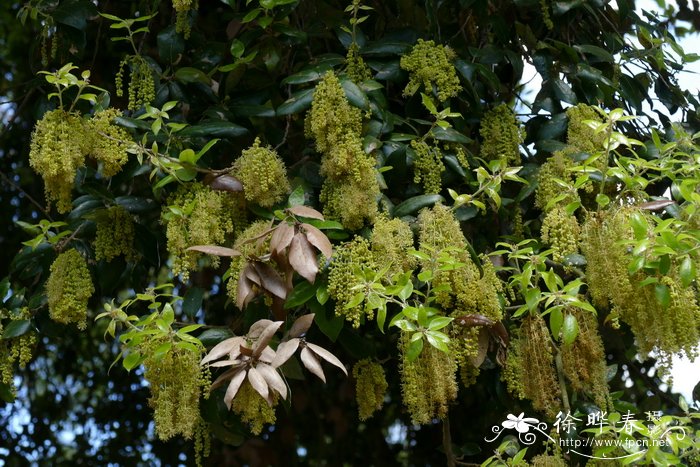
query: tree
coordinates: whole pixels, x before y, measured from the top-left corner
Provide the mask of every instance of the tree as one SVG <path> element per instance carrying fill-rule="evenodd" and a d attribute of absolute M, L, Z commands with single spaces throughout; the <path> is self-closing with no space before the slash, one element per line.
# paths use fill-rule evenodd
<path fill-rule="evenodd" d="M 0 81 L 4 125 L 0 137 L 3 230 L 0 353 L 4 459 L 10 466 L 35 462 L 271 464 L 400 464 L 577 465 L 605 455 L 631 462 L 693 465 L 699 457 L 698 415 L 661 383 L 673 354 L 695 355 L 700 337 L 697 280 L 700 194 L 698 97 L 677 85 L 678 74 L 699 55 L 684 52 L 673 36 L 677 22 L 699 16 L 685 4 L 665 17 L 637 13 L 633 0 L 542 1 L 360 2 L 278 0 L 202 2 L 33 0 L 2 6 L 0 56 L 8 66 Z M 543 80 L 533 102 L 527 102 L 524 65 L 532 64 Z"/>

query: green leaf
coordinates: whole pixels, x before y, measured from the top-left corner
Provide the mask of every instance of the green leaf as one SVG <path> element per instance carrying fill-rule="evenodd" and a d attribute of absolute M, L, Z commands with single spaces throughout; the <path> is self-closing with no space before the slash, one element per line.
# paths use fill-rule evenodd
<path fill-rule="evenodd" d="M 200 324 L 193 324 L 185 326 L 177 331 L 177 334 L 188 334 L 202 327 L 204 325 Z"/>
<path fill-rule="evenodd" d="M 308 305 L 315 314 L 314 321 L 321 331 L 333 342 L 337 340 L 344 326 L 345 322 L 344 317 L 335 315 L 332 311 L 329 314 L 327 309 L 314 300 L 308 302 Z"/>
<path fill-rule="evenodd" d="M 552 80 L 552 88 L 555 95 L 559 100 L 575 105 L 579 102 L 576 95 L 570 86 L 562 80 L 556 78 Z"/>
<path fill-rule="evenodd" d="M 174 75 L 175 79 L 181 82 L 186 83 L 194 83 L 199 82 L 208 85 L 210 84 L 211 80 L 203 71 L 196 68 L 190 67 L 182 67 L 176 71 Z"/>
<path fill-rule="evenodd" d="M 31 326 L 30 320 L 25 319 L 23 320 L 14 320 L 9 323 L 4 329 L 2 336 L 3 339 L 9 339 L 21 336 L 29 331 Z"/>
<path fill-rule="evenodd" d="M 204 330 L 198 337 L 201 343 L 206 347 L 212 347 L 220 342 L 233 336 L 232 332 L 227 328 L 212 328 Z"/>
<path fill-rule="evenodd" d="M 448 354 L 450 351 L 448 344 L 449 344 L 449 337 L 442 333 L 435 331 L 426 331 L 425 335 L 430 345 Z"/>
<path fill-rule="evenodd" d="M 386 320 L 387 314 L 387 310 L 386 303 L 384 303 L 378 308 L 377 312 L 377 316 L 376 318 L 378 327 L 383 334 L 384 332 L 384 325 Z"/>
<path fill-rule="evenodd" d="M 437 203 L 444 202 L 444 198 L 438 194 L 425 194 L 412 197 L 406 200 L 395 207 L 392 213 L 393 217 L 401 217 L 413 214 L 424 208 L 432 206 Z"/>
<path fill-rule="evenodd" d="M 665 284 L 657 283 L 655 286 L 655 296 L 657 301 L 663 308 L 667 308 L 670 305 L 671 299 L 669 288 Z"/>
<path fill-rule="evenodd" d="M 415 360 L 419 356 L 422 351 L 424 343 L 423 339 L 420 339 L 413 341 L 409 344 L 406 355 L 408 361 L 411 362 Z"/>
<path fill-rule="evenodd" d="M 695 264 L 692 260 L 690 256 L 686 256 L 682 262 L 679 269 L 679 273 L 683 287 L 689 287 L 695 279 L 696 275 Z"/>
<path fill-rule="evenodd" d="M 15 396 L 10 385 L 0 382 L 0 399 L 7 403 L 11 403 L 15 401 Z"/>
<path fill-rule="evenodd" d="M 300 84 L 321 80 L 332 67 L 325 63 L 324 64 L 320 64 L 311 68 L 305 69 L 287 77 L 282 81 L 281 85 Z"/>
<path fill-rule="evenodd" d="M 453 128 L 443 128 L 438 126 L 432 129 L 431 133 L 434 138 L 441 141 L 451 142 L 463 144 L 470 144 L 472 140 L 458 131 Z"/>
<path fill-rule="evenodd" d="M 279 106 L 276 110 L 276 116 L 284 116 L 299 113 L 309 108 L 313 100 L 314 88 L 297 92 L 292 95 L 292 97 Z"/>
<path fill-rule="evenodd" d="M 563 341 L 565 345 L 571 345 L 575 340 L 579 332 L 579 328 L 577 320 L 574 314 L 566 314 L 563 322 L 562 329 L 562 333 Z"/>
<path fill-rule="evenodd" d="M 140 354 L 136 352 L 132 352 L 123 359 L 123 367 L 128 371 L 130 371 L 141 363 L 145 358 Z"/>
<path fill-rule="evenodd" d="M 350 301 L 344 306 L 345 309 L 349 309 L 357 306 L 364 301 L 365 295 L 363 292 L 356 292 L 358 293 L 354 294 Z"/>
<path fill-rule="evenodd" d="M 169 352 L 172 347 L 172 342 L 165 342 L 159 346 L 155 349 L 152 356 L 157 359 L 161 359 Z M 125 361 L 126 363 L 126 358 Z"/>
<path fill-rule="evenodd" d="M 182 311 L 190 318 L 194 318 L 200 308 L 201 308 L 204 294 L 204 290 L 199 287 L 192 287 L 185 294 L 182 306 Z"/>
<path fill-rule="evenodd" d="M 249 130 L 244 127 L 232 123 L 227 121 L 208 121 L 187 127 L 178 134 L 183 137 L 206 137 L 229 138 L 235 138 L 247 134 Z"/>
<path fill-rule="evenodd" d="M 285 309 L 295 308 L 304 304 L 316 295 L 318 284 L 313 284 L 306 281 L 302 281 L 296 285 L 288 295 L 284 305 Z"/>
<path fill-rule="evenodd" d="M 171 25 L 160 32 L 157 36 L 157 42 L 158 52 L 161 60 L 172 63 L 177 61 L 179 56 L 184 52 L 184 40 L 182 36 L 176 32 L 175 25 Z"/>
<path fill-rule="evenodd" d="M 321 305 L 325 305 L 325 304 L 329 299 L 330 298 L 328 290 L 326 285 L 324 284 L 320 284 L 316 290 L 316 299 L 319 303 Z"/>
<path fill-rule="evenodd" d="M 369 109 L 369 101 L 364 91 L 359 87 L 352 81 L 347 79 L 341 81 L 341 85 L 348 100 L 352 105 L 361 109 L 365 110 Z"/>
<path fill-rule="evenodd" d="M 413 292 L 413 283 L 409 280 L 402 288 L 398 293 L 398 297 L 402 299 L 402 300 L 406 300 L 410 297 Z"/>
<path fill-rule="evenodd" d="M 560 333 L 564 318 L 563 313 L 560 308 L 555 308 L 551 310 L 549 318 L 550 320 L 550 327 L 552 334 L 555 338 L 555 339 L 559 340 Z"/>
<path fill-rule="evenodd" d="M 440 316 L 432 319 L 428 325 L 428 329 L 435 331 L 439 330 L 445 327 L 450 324 L 454 320 L 450 317 L 444 317 Z"/>
<path fill-rule="evenodd" d="M 630 221 L 634 232 L 635 240 L 641 240 L 646 238 L 649 230 L 649 226 L 646 219 L 644 215 L 639 212 L 634 212 L 630 217 Z"/>
<path fill-rule="evenodd" d="M 598 193 L 600 194 L 597 194 L 596 199 L 597 204 L 601 207 L 603 207 L 607 206 L 610 202 L 610 198 L 606 195 L 602 193 Z"/>

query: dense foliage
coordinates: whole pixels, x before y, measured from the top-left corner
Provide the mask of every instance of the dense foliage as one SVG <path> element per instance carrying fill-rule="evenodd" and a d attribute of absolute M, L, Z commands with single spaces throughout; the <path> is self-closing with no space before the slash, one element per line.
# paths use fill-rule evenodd
<path fill-rule="evenodd" d="M 634 0 L 307 1 L 303 0 L 140 1 L 32 0 L 0 6 L 1 111 L 0 150 L 0 240 L 0 395 L 3 400 L 0 458 L 9 465 L 40 463 L 271 465 L 324 464 L 431 465 L 597 465 L 590 457 L 617 457 L 619 462 L 695 465 L 700 459 L 699 415 L 663 383 L 673 355 L 697 356 L 700 333 L 698 274 L 700 263 L 700 107 L 697 95 L 677 85 L 684 65 L 700 58 L 681 49 L 673 35 L 688 33 L 681 21 L 700 22 L 700 13 L 682 2 L 663 17 L 636 11 Z M 487 443 L 495 425 L 527 431 L 528 414 L 553 428 L 533 446 L 514 435 Z M 567 440 L 664 440 L 665 446 L 587 444 L 576 451 L 562 447 Z M 560 431 L 561 416 L 600 421 L 600 429 Z M 529 63 L 543 80 L 534 94 L 522 76 Z"/>

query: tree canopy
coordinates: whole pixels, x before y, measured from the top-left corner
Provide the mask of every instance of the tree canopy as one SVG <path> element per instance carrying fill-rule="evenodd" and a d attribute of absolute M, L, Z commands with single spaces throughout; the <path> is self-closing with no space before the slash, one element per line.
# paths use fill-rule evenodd
<path fill-rule="evenodd" d="M 700 458 L 700 416 L 694 403 L 672 393 L 665 381 L 673 355 L 697 356 L 700 334 L 698 271 L 700 265 L 700 116 L 697 90 L 682 89 L 677 78 L 699 55 L 682 49 L 677 40 L 700 22 L 696 3 L 661 4 L 663 13 L 639 12 L 633 0 L 459 0 L 449 1 L 163 0 L 33 0 L 0 4 L 0 122 L 0 398 L 0 459 L 10 466 L 34 464 L 341 465 L 580 465 L 619 464 L 696 465 Z M 525 83 L 524 70 L 533 67 L 542 84 Z"/>

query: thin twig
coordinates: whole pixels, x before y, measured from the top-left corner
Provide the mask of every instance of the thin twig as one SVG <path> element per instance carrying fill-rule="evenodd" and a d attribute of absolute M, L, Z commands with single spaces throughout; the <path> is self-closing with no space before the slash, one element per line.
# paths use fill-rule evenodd
<path fill-rule="evenodd" d="M 13 188 L 21 193 L 33 204 L 41 211 L 48 220 L 52 222 L 53 220 L 50 215 L 43 206 L 39 203 L 30 195 L 10 178 L 4 172 L 0 171 L 0 177 L 8 184 Z"/>
<path fill-rule="evenodd" d="M 446 414 L 444 419 L 442 420 L 443 424 L 443 440 L 442 438 L 444 452 L 447 458 L 447 463 L 448 467 L 456 467 L 456 457 L 452 449 L 452 443 L 451 438 L 450 427 L 449 414 Z"/>

